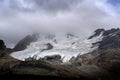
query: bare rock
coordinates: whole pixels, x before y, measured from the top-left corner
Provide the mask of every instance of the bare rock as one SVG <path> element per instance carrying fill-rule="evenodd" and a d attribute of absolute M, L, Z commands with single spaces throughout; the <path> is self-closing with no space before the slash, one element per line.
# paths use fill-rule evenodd
<path fill-rule="evenodd" d="M 16 51 L 20 51 L 26 49 L 29 44 L 30 46 L 31 41 L 32 42 L 38 41 L 37 40 L 39 36 L 38 34 L 32 34 L 34 35 L 29 35 L 24 38 L 18 42 L 18 43 L 14 48 L 13 50 Z"/>

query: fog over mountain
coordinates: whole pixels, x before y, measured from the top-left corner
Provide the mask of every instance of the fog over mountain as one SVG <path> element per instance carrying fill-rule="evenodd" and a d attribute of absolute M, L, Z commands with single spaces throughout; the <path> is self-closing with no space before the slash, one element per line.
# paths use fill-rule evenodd
<path fill-rule="evenodd" d="M 95 29 L 100 28 L 106 28 L 106 29 L 114 27 L 119 27 L 120 25 L 119 20 L 120 22 L 120 17 L 119 13 L 120 9 L 119 4 L 119 0 L 75 0 L 0 0 L 0 38 L 4 40 L 8 47 L 12 47 L 21 39 L 25 36 L 29 34 L 35 33 L 37 32 L 38 33 L 42 31 L 49 32 L 62 32 L 72 31 L 77 33 L 81 35 L 87 35 L 94 31 Z"/>

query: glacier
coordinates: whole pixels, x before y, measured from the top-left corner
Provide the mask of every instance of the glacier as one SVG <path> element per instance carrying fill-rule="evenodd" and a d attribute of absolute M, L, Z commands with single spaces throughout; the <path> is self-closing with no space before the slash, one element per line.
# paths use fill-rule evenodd
<path fill-rule="evenodd" d="M 59 39 L 58 37 L 56 40 L 57 42 L 54 41 L 54 39 L 40 39 L 36 42 L 31 43 L 29 46 L 26 47 L 28 48 L 22 51 L 14 52 L 10 54 L 11 56 L 17 59 L 22 60 L 24 61 L 25 59 L 30 57 L 37 56 L 36 58 L 37 60 L 46 56 L 59 55 L 63 58 L 63 62 L 68 62 L 72 57 L 76 57 L 76 56 L 85 54 L 91 52 L 99 47 L 98 46 L 98 45 L 93 46 L 92 43 L 94 43 L 102 40 L 103 36 L 102 37 L 102 32 L 100 35 L 95 37 L 91 39 L 88 39 L 88 37 L 82 38 L 78 37 L 64 38 Z M 53 47 L 53 49 L 42 51 L 44 49 L 48 46 L 44 45 L 48 43 L 50 43 Z"/>

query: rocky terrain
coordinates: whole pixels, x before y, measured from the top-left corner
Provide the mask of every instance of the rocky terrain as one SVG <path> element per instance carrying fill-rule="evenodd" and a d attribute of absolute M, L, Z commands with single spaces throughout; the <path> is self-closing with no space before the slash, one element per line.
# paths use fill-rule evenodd
<path fill-rule="evenodd" d="M 38 40 L 32 36 L 27 37 L 20 41 L 15 47 L 15 48 L 10 51 L 7 49 L 3 40 L 0 40 L 0 74 L 3 78 L 7 78 L 5 76 L 11 77 L 16 80 L 16 79 L 20 80 L 22 79 L 35 80 L 33 79 L 38 80 L 42 78 L 47 79 L 63 79 L 88 80 L 111 80 L 115 79 L 116 80 L 120 80 L 120 57 L 120 29 L 109 29 L 111 30 L 97 29 L 94 34 L 87 39 L 91 39 L 102 34 L 103 37 L 102 40 L 97 42 L 93 43 L 93 46 L 98 45 L 98 48 L 91 52 L 88 52 L 88 53 L 76 56 L 77 57 L 73 56 L 68 62 L 63 62 L 64 57 L 63 57 L 60 55 L 50 55 L 52 56 L 47 55 L 41 58 L 37 59 L 36 60 L 37 55 L 35 55 L 24 60 L 25 61 L 19 60 L 14 58 L 9 55 L 12 50 L 12 52 L 16 51 L 20 51 L 23 50 L 32 42 Z M 53 48 L 52 44 L 47 44 L 48 47 L 44 48 L 47 50 L 51 50 Z M 20 77 L 18 78 L 15 77 Z"/>

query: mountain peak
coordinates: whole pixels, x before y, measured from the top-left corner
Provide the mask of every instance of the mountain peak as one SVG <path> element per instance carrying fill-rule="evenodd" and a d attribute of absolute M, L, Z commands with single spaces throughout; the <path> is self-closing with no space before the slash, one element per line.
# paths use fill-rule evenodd
<path fill-rule="evenodd" d="M 106 36 L 111 34 L 115 34 L 119 32 L 120 32 L 120 29 L 118 28 L 111 28 L 113 29 L 106 30 L 104 31 L 103 36 Z"/>
<path fill-rule="evenodd" d="M 100 35 L 102 31 L 103 32 L 106 30 L 104 29 L 98 29 L 96 30 L 95 30 L 93 35 L 88 38 L 89 39 L 91 39 L 95 37 Z"/>
<path fill-rule="evenodd" d="M 102 40 L 95 43 L 92 44 L 98 44 L 98 49 L 101 50 L 113 49 L 120 48 L 120 29 L 118 28 L 114 28 L 107 30 L 103 31 L 102 37 L 103 36 Z M 93 38 L 93 37 L 92 36 L 92 38 Z"/>
<path fill-rule="evenodd" d="M 102 34 L 104 37 L 110 35 L 114 34 L 112 35 L 114 35 L 118 33 L 120 33 L 120 29 L 118 28 L 114 28 L 106 30 L 102 28 L 100 29 L 95 30 L 93 35 L 88 38 L 89 39 L 91 39 L 97 36 L 99 36 L 103 31 L 103 34 Z"/>

